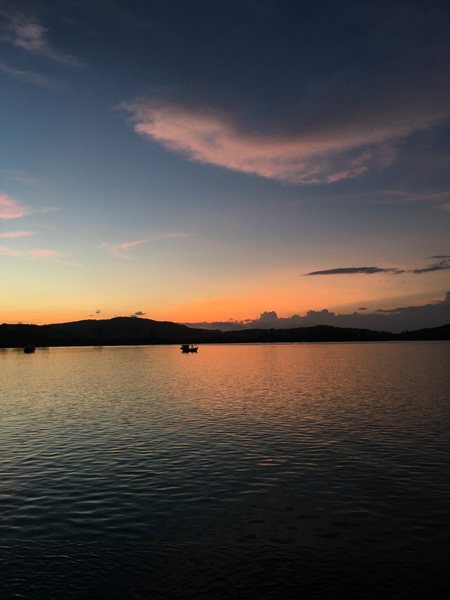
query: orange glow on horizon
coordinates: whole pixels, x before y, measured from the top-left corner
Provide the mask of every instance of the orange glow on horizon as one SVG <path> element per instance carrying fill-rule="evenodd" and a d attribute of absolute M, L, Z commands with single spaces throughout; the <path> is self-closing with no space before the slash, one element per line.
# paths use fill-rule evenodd
<path fill-rule="evenodd" d="M 228 297 L 200 298 L 191 302 L 177 303 L 165 303 L 163 307 L 151 307 L 140 301 L 134 304 L 139 306 L 145 314 L 142 317 L 159 321 L 169 321 L 181 323 L 212 322 L 224 322 L 232 319 L 237 321 L 258 318 L 263 311 L 276 311 L 279 317 L 287 317 L 297 314 L 303 315 L 309 310 L 323 310 L 330 297 L 325 299 L 322 293 L 304 293 L 300 296 L 296 293 L 280 290 L 238 297 Z M 108 319 L 117 316 L 131 316 L 134 311 L 124 311 L 123 306 L 104 309 L 99 313 L 80 310 L 67 311 L 43 310 L 30 310 L 17 308 L 1 311 L 1 321 L 8 323 L 32 323 L 37 325 L 67 322 L 90 319 Z"/>
<path fill-rule="evenodd" d="M 343 286 L 338 289 L 326 289 L 325 284 L 323 289 L 310 289 L 306 286 L 289 289 L 276 288 L 269 291 L 238 296 L 199 298 L 185 302 L 161 301 L 153 305 L 141 299 L 133 300 L 116 298 L 116 304 L 108 306 L 100 297 L 95 300 L 94 309 L 91 302 L 72 302 L 72 309 L 60 310 L 55 306 L 28 308 L 23 298 L 13 307 L 5 307 L 0 310 L 0 323 L 19 323 L 40 325 L 94 319 L 99 320 L 120 317 L 134 316 L 137 308 L 142 318 L 180 323 L 225 322 L 230 320 L 241 321 L 258 319 L 262 312 L 275 311 L 279 318 L 288 318 L 294 315 L 305 316 L 308 311 L 317 311 L 328 310 L 337 314 L 350 314 L 357 311 L 359 307 L 367 307 L 366 315 L 379 308 L 388 309 L 403 306 L 420 305 L 432 301 L 427 294 L 422 293 L 408 296 L 399 294 L 383 295 L 376 286 L 371 289 L 366 288 L 365 293 L 360 290 L 349 290 Z M 445 295 L 445 291 L 436 295 L 437 301 Z"/>
<path fill-rule="evenodd" d="M 224 322 L 231 319 L 238 321 L 258 318 L 262 312 L 275 311 L 279 317 L 290 317 L 294 315 L 304 316 L 310 310 L 318 311 L 341 304 L 350 304 L 354 302 L 361 302 L 360 295 L 350 293 L 346 291 L 345 293 L 325 294 L 321 291 L 303 289 L 301 293 L 297 289 L 290 290 L 281 289 L 239 297 L 221 297 L 201 299 L 187 303 L 173 305 L 160 310 L 152 311 L 152 318 L 159 320 L 168 320 L 182 323 L 187 322 L 191 323 L 202 322 Z"/>

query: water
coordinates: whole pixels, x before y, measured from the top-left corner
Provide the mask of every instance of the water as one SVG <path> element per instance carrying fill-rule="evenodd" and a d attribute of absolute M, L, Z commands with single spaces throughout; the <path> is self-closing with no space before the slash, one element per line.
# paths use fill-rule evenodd
<path fill-rule="evenodd" d="M 0 538 L 8 551 L 35 555 L 33 548 L 51 547 L 104 544 L 100 555 L 105 556 L 120 543 L 123 562 L 126 547 L 136 563 L 136 547 L 189 548 L 234 546 L 233 554 L 252 548 L 272 548 L 314 549 L 318 552 L 400 552 L 441 553 L 450 551 L 450 342 L 412 343 L 315 344 L 200 346 L 198 354 L 183 355 L 176 346 L 37 349 L 32 356 L 13 350 L 0 351 L 1 444 L 0 465 Z"/>

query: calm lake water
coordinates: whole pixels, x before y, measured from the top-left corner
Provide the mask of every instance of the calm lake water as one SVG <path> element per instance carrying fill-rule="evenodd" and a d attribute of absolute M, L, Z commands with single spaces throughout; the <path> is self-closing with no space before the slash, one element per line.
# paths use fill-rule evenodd
<path fill-rule="evenodd" d="M 211 544 L 260 545 L 355 550 L 400 551 L 415 548 L 425 552 L 450 550 L 450 342 L 414 342 L 406 343 L 249 345 L 200 346 L 198 354 L 183 355 L 177 346 L 37 349 L 31 356 L 12 349 L 0 351 L 1 444 L 0 465 L 0 539 L 10 544 L 22 539 L 32 544 L 55 543 L 98 543 Z"/>

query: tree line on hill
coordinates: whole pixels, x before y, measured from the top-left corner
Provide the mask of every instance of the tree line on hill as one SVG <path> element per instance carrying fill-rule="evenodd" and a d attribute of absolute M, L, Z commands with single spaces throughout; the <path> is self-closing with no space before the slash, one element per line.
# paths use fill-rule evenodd
<path fill-rule="evenodd" d="M 450 340 L 450 323 L 439 327 L 404 332 L 396 334 L 390 332 L 353 328 L 345 328 L 322 325 L 285 329 L 250 329 L 234 331 L 208 330 L 189 327 L 169 322 L 162 322 L 132 317 L 118 317 L 108 320 L 89 320 L 49 325 L 9 324 L 0 325 L 0 348 L 19 348 L 31 344 L 38 347 L 55 346 L 148 345 L 162 344 L 237 343 L 318 342 L 346 342 L 420 340 Z"/>

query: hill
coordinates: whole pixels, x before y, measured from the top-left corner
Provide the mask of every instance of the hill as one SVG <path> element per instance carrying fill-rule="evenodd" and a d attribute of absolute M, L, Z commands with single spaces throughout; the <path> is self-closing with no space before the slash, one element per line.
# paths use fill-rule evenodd
<path fill-rule="evenodd" d="M 12 325 L 4 324 L 0 326 L 0 347 L 20 347 L 30 343 L 38 346 L 119 345 L 145 345 L 171 343 L 196 343 L 208 341 L 221 332 L 196 329 L 170 322 L 162 322 L 132 317 L 118 317 L 108 320 L 88 320 L 40 326 L 36 325 Z"/>
<path fill-rule="evenodd" d="M 22 347 L 28 344 L 39 346 L 81 346 L 104 345 L 151 345 L 158 344 L 205 343 L 318 342 L 421 340 L 450 340 L 450 324 L 439 327 L 403 332 L 397 335 L 389 332 L 354 328 L 344 328 L 322 325 L 288 329 L 252 329 L 223 332 L 219 330 L 209 330 L 189 327 L 171 322 L 163 322 L 133 317 L 118 317 L 108 320 L 88 320 L 48 325 L 0 324 L 0 347 Z"/>

